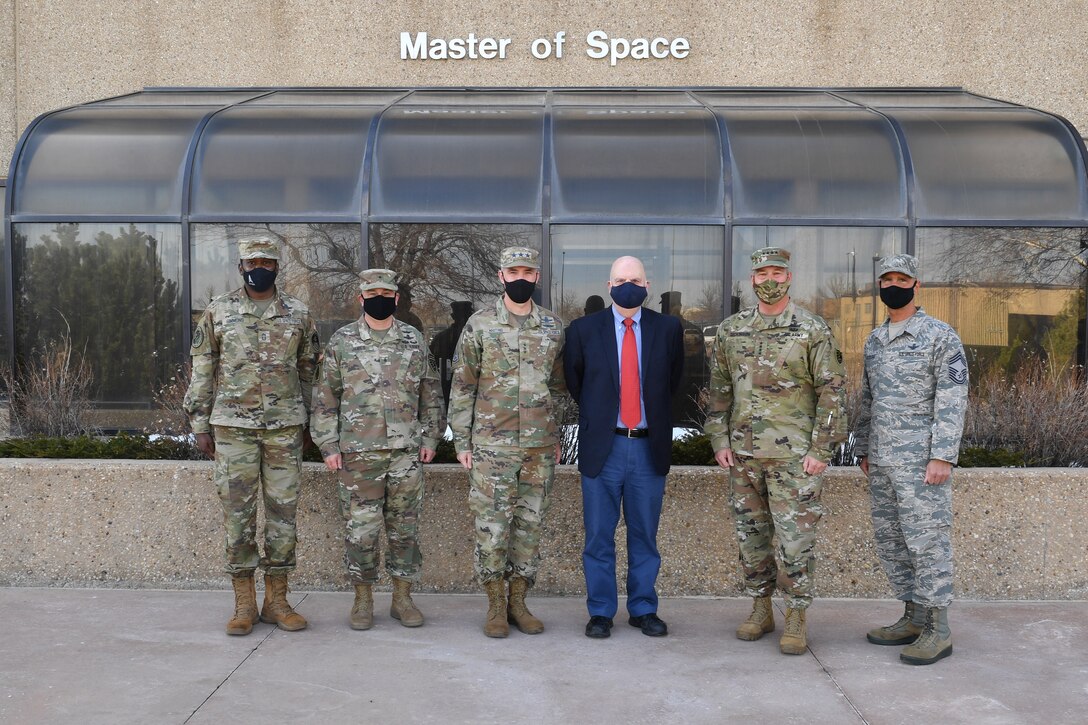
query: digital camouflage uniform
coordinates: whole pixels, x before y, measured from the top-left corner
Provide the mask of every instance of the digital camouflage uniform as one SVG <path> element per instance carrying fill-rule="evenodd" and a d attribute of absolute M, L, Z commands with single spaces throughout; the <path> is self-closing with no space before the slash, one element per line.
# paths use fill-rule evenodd
<path fill-rule="evenodd" d="M 319 347 L 317 328 L 305 304 L 278 290 L 263 314 L 242 288 L 214 299 L 201 317 L 192 336 L 192 379 L 183 403 L 194 433 L 215 433 L 215 481 L 225 517 L 227 572 L 233 575 L 252 573 L 259 565 L 271 574 L 288 572 L 295 567 L 296 514 L 301 468 L 303 428 L 307 421 Z M 262 484 L 266 518 L 264 556 L 260 559 L 256 542 L 257 500 Z"/>
<path fill-rule="evenodd" d="M 541 521 L 548 507 L 559 435 L 556 413 L 557 397 L 565 391 L 562 365 L 563 323 L 556 315 L 536 304 L 520 329 L 500 297 L 492 309 L 475 312 L 463 329 L 455 360 L 448 416 L 457 453 L 472 452 L 473 464 L 470 473 L 470 506 L 476 518 L 475 571 L 481 584 L 517 576 L 533 583 L 538 568 Z"/>
<path fill-rule="evenodd" d="M 378 580 L 379 538 L 384 520 L 388 544 L 385 566 L 391 576 L 417 582 L 422 560 L 416 532 L 424 491 L 420 447 L 435 449 L 442 429 L 442 398 L 440 384 L 419 330 L 396 319 L 383 338 L 375 337 L 363 317 L 335 332 L 326 347 L 318 383 L 315 388 L 310 431 L 324 458 L 340 452 L 344 463 L 339 475 L 340 508 L 346 519 L 345 560 L 350 579 L 356 583 L 374 583 Z"/>
<path fill-rule="evenodd" d="M 805 454 L 827 463 L 845 434 L 844 405 L 845 379 L 841 353 L 826 322 L 791 302 L 774 320 L 765 320 L 754 307 L 727 318 L 718 329 L 711 364 L 711 401 L 705 429 L 715 451 L 732 448 L 735 463 L 730 472 L 734 518 L 747 594 L 753 597 L 770 597 L 777 582 L 791 608 L 804 609 L 811 603 L 814 588 L 813 567 L 816 527 L 821 515 L 821 477 L 806 475 L 801 464 Z M 777 563 L 771 540 L 778 533 Z"/>
<path fill-rule="evenodd" d="M 968 373 L 964 350 L 958 335 L 948 324 L 929 316 L 919 307 L 896 338 L 890 339 L 889 320 L 871 333 L 865 344 L 861 410 L 856 434 L 855 455 L 868 458 L 873 523 L 878 554 L 898 599 L 931 607 L 948 607 L 953 595 L 951 478 L 942 485 L 924 484 L 927 463 L 934 458 L 952 463 L 957 462 L 968 396 Z"/>

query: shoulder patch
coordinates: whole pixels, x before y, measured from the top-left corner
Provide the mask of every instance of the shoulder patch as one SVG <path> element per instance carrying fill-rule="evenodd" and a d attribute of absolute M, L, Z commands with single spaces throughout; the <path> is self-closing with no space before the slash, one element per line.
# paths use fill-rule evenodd
<path fill-rule="evenodd" d="M 961 351 L 957 351 L 949 362 L 949 371 L 948 373 L 949 379 L 953 384 L 960 385 L 966 384 L 967 380 L 968 367 L 964 356 Z"/>
<path fill-rule="evenodd" d="M 837 349 L 836 349 L 835 353 L 836 355 L 836 359 L 839 364 L 843 364 L 843 355 L 841 350 Z"/>
<path fill-rule="evenodd" d="M 320 345 L 320 341 L 318 332 L 314 331 L 311 337 L 311 341 L 312 345 L 316 347 Z"/>
<path fill-rule="evenodd" d="M 202 327 L 197 326 L 192 337 L 191 347 L 194 349 L 199 349 L 203 345 L 205 338 Z"/>

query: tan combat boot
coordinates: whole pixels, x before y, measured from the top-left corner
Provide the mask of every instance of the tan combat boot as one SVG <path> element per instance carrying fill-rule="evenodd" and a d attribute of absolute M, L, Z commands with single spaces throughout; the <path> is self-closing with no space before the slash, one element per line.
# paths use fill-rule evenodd
<path fill-rule="evenodd" d="M 928 665 L 952 654 L 953 649 L 950 630 L 947 620 L 947 607 L 926 608 L 925 613 L 926 619 L 921 633 L 915 641 L 904 649 L 900 654 L 901 661 L 913 665 Z"/>
<path fill-rule="evenodd" d="M 783 633 L 779 644 L 782 654 L 799 655 L 805 653 L 807 646 L 806 609 L 787 608 Z"/>
<path fill-rule="evenodd" d="M 759 639 L 766 633 L 774 631 L 775 627 L 771 596 L 753 598 L 753 610 L 747 620 L 740 625 L 736 632 L 736 638 L 747 641 L 754 641 Z"/>
<path fill-rule="evenodd" d="M 259 621 L 254 579 L 252 572 L 247 575 L 238 575 L 232 576 L 232 582 L 235 598 L 235 609 L 234 614 L 227 624 L 225 632 L 229 635 L 247 635 L 251 633 L 254 624 Z"/>
<path fill-rule="evenodd" d="M 279 628 L 288 631 L 297 631 L 303 629 L 307 626 L 307 621 L 291 607 L 286 598 L 288 591 L 288 580 L 286 574 L 266 574 L 264 600 L 260 615 L 260 620 L 266 623 L 276 624 Z"/>
<path fill-rule="evenodd" d="M 916 606 L 913 601 L 906 601 L 904 613 L 898 621 L 891 625 L 872 629 L 866 635 L 867 640 L 873 644 L 890 646 L 908 644 L 914 642 L 921 632 L 924 624 L 924 608 Z"/>
<path fill-rule="evenodd" d="M 411 585 L 409 580 L 393 577 L 394 588 L 390 612 L 390 616 L 394 619 L 399 620 L 404 627 L 418 627 L 424 625 L 424 618 L 421 612 L 414 603 L 410 595 Z"/>
<path fill-rule="evenodd" d="M 538 634 L 544 632 L 544 624 L 529 612 L 526 605 L 525 600 L 529 585 L 528 580 L 522 577 L 512 577 L 509 583 L 509 600 L 507 616 L 508 622 L 515 625 L 522 632 L 526 634 Z"/>
<path fill-rule="evenodd" d="M 373 624 L 373 606 L 372 585 L 368 583 L 354 584 L 355 597 L 349 618 L 349 626 L 354 630 L 366 630 L 371 628 Z"/>
<path fill-rule="evenodd" d="M 509 627 L 507 621 L 507 604 L 505 583 L 501 578 L 487 582 L 484 586 L 488 596 L 489 605 L 486 622 L 483 629 L 486 636 L 496 638 L 506 638 L 509 633 Z"/>

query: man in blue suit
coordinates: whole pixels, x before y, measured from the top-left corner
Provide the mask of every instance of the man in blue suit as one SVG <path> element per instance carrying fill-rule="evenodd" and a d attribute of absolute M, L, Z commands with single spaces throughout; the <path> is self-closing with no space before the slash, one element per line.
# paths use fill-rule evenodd
<path fill-rule="evenodd" d="M 613 263 L 608 284 L 613 306 L 574 321 L 569 328 L 563 362 L 569 391 L 579 405 L 579 470 L 581 474 L 586 537 L 583 558 L 590 618 L 585 635 L 594 638 L 608 638 L 618 606 L 615 564 L 615 532 L 621 511 L 627 526 L 628 571 L 627 584 L 629 623 L 649 636 L 667 636 L 667 625 L 658 617 L 655 584 L 660 565 L 656 539 L 672 443 L 672 397 L 681 382 L 684 354 L 681 321 L 642 307 L 650 285 L 640 259 L 622 256 Z"/>

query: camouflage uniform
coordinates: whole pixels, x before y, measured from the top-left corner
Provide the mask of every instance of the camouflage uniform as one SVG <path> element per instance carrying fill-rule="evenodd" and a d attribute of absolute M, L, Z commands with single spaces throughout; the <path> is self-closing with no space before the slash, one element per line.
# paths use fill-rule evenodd
<path fill-rule="evenodd" d="M 343 460 L 339 486 L 341 510 L 346 519 L 345 564 L 354 583 L 372 583 L 378 580 L 378 540 L 384 519 L 388 543 L 386 568 L 391 576 L 412 581 L 419 579 L 422 557 L 418 544 L 417 529 L 424 488 L 419 447 L 435 449 L 441 432 L 442 402 L 440 385 L 420 332 L 409 324 L 395 320 L 383 339 L 375 338 L 363 317 L 335 332 L 326 347 L 319 380 L 315 388 L 311 424 L 312 434 L 324 457 L 341 452 Z"/>
<path fill-rule="evenodd" d="M 250 573 L 259 565 L 271 574 L 288 572 L 295 567 L 296 515 L 301 467 L 303 428 L 307 421 L 319 346 L 317 328 L 304 303 L 278 290 L 263 315 L 244 287 L 214 299 L 200 318 L 192 337 L 192 379 L 183 403 L 194 433 L 214 433 L 216 445 L 215 480 L 225 517 L 227 572 L 233 575 Z M 256 540 L 257 494 L 262 482 L 266 517 L 264 557 L 259 558 Z M 254 251 L 257 256 L 279 259 L 274 247 Z"/>
<path fill-rule="evenodd" d="M 856 434 L 855 455 L 868 458 L 872 515 L 878 555 L 898 599 L 930 607 L 948 607 L 953 595 L 951 479 L 940 485 L 924 484 L 927 463 L 934 458 L 952 463 L 957 462 L 966 409 L 968 373 L 963 347 L 954 329 L 918 308 L 899 335 L 890 340 L 889 320 L 871 333 L 865 344 L 861 410 Z"/>
<path fill-rule="evenodd" d="M 535 305 L 520 329 L 500 297 L 493 308 L 474 313 L 463 330 L 454 363 L 449 414 L 457 454 L 471 451 L 474 460 L 470 473 L 470 506 L 476 518 L 475 572 L 481 584 L 517 576 L 533 583 L 538 568 L 541 522 L 548 506 L 559 434 L 555 409 L 559 395 L 565 392 L 562 364 L 563 323 L 554 313 Z"/>
<path fill-rule="evenodd" d="M 735 463 L 730 472 L 734 517 L 747 593 L 754 598 L 772 595 L 776 580 L 792 609 L 806 609 L 813 597 L 813 556 L 816 526 L 821 516 L 821 477 L 804 474 L 801 461 L 806 454 L 827 462 L 845 435 L 844 404 L 844 372 L 841 354 L 826 322 L 791 302 L 774 320 L 765 320 L 754 307 L 727 318 L 718 329 L 711 365 L 711 405 L 705 428 L 715 451 L 731 447 Z M 777 563 L 771 544 L 773 534 L 778 533 Z"/>

